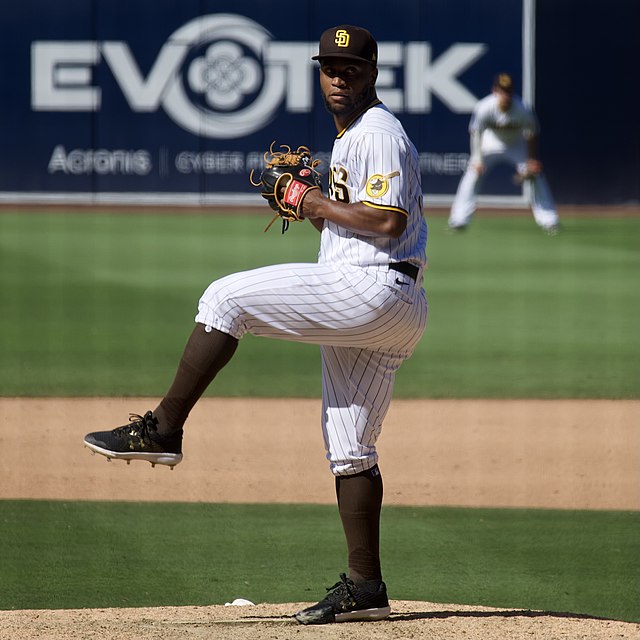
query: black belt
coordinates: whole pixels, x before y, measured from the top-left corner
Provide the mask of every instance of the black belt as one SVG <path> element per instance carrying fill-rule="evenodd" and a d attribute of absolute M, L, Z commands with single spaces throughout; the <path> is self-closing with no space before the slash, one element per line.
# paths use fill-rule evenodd
<path fill-rule="evenodd" d="M 407 262 L 396 262 L 389 264 L 389 269 L 397 271 L 406 275 L 416 281 L 419 273 L 419 267 L 411 263 Z"/>

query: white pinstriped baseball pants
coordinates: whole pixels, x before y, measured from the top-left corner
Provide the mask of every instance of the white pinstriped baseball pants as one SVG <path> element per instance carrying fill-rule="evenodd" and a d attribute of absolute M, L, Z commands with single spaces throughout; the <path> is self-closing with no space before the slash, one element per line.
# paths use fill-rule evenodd
<path fill-rule="evenodd" d="M 403 361 L 409 357 L 423 334 L 427 319 L 427 303 L 420 274 L 418 282 L 386 266 L 362 268 L 346 265 L 295 263 L 269 266 L 230 275 L 213 282 L 201 297 L 195 321 L 240 339 L 247 331 L 253 335 L 321 345 L 322 365 L 322 424 L 324 440 L 331 471 L 336 475 L 349 475 L 369 469 L 377 463 L 376 442 L 391 400 L 396 372 Z"/>

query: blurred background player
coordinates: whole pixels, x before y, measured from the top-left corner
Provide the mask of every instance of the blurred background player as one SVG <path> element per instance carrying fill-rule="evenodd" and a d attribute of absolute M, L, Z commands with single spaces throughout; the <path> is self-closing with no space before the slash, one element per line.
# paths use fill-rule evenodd
<path fill-rule="evenodd" d="M 469 126 L 471 155 L 468 166 L 459 184 L 448 221 L 449 228 L 455 230 L 465 229 L 475 212 L 477 196 L 484 176 L 498 163 L 508 163 L 516 167 L 515 182 L 530 181 L 530 203 L 536 223 L 550 235 L 559 231 L 559 220 L 552 194 L 542 171 L 542 166 L 538 157 L 538 137 L 539 125 L 535 112 L 513 93 L 513 82 L 510 75 L 502 73 L 495 78 L 492 88 L 492 93 L 479 101 L 474 108 Z"/>

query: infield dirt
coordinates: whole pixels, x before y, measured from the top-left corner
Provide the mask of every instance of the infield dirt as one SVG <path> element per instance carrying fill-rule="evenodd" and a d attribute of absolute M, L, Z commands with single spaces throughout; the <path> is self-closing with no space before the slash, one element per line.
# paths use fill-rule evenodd
<path fill-rule="evenodd" d="M 107 462 L 82 447 L 84 433 L 125 423 L 129 412 L 141 413 L 156 406 L 154 399 L 18 399 L 0 398 L 0 446 L 4 459 L 0 471 L 0 499 L 128 500 L 127 487 L 135 483 L 149 500 L 224 502 L 297 502 L 334 504 L 334 487 L 324 456 L 317 400 L 204 398 L 195 408 L 188 423 L 184 446 L 185 461 L 173 471 L 140 463 Z M 379 445 L 385 484 L 385 504 L 640 510 L 640 439 L 637 432 L 640 401 L 577 400 L 396 400 L 390 411 Z M 292 639 L 362 640 L 379 639 L 558 640 L 640 640 L 640 625 L 557 613 L 508 610 L 450 604 L 392 601 L 392 617 L 384 622 L 302 627 L 289 617 L 302 603 L 232 607 L 167 607 L 147 609 L 0 611 L 0 639 L 15 640 L 67 640 L 80 639 L 123 640 L 219 638 L 231 640 Z"/>

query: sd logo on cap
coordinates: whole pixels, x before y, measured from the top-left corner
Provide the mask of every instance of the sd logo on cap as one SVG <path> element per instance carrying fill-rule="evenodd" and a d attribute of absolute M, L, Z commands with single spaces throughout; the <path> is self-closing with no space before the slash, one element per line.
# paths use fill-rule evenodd
<path fill-rule="evenodd" d="M 312 57 L 313 61 L 329 57 L 339 57 L 364 61 L 373 65 L 377 66 L 378 50 L 377 42 L 369 32 L 363 28 L 351 25 L 341 25 L 325 30 L 320 39 L 318 55 Z"/>

